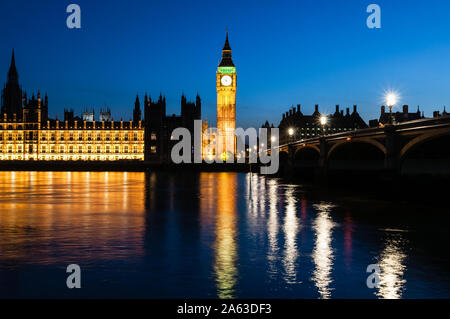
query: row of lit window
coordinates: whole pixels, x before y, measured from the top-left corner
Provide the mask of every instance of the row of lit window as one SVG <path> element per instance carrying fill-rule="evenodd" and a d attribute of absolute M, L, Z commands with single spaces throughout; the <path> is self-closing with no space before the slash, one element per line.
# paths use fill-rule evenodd
<path fill-rule="evenodd" d="M 27 159 L 50 160 L 87 160 L 106 161 L 126 159 L 144 160 L 144 155 L 107 155 L 109 156 L 101 155 L 85 155 L 81 156 L 77 155 L 38 155 L 40 156 L 28 155 L 24 156 L 20 155 L 6 155 L 4 156 L 0 154 L 0 160 L 23 160 Z"/>
<path fill-rule="evenodd" d="M 95 128 L 91 125 L 86 126 L 88 127 L 84 127 L 79 125 L 75 128 L 74 126 L 67 127 L 63 124 L 58 127 L 50 126 L 46 125 L 41 127 L 41 130 L 52 130 L 56 129 L 57 130 L 71 129 L 80 130 L 96 130 L 100 129 L 107 130 L 122 130 L 143 129 L 137 125 L 130 127 L 128 124 L 123 127 L 113 127 L 109 126 L 103 127 L 99 127 L 97 124 Z M 26 129 L 32 127 L 37 127 L 39 123 L 13 124 L 0 124 L 0 130 L 24 130 L 24 124 Z"/>
<path fill-rule="evenodd" d="M 8 133 L 10 134 L 7 134 L 6 140 L 11 141 L 14 139 L 14 135 L 12 133 Z M 17 136 L 15 140 L 20 141 L 22 141 L 23 137 L 22 133 L 18 133 L 20 134 L 17 134 Z M 3 140 L 3 134 L 0 133 L 0 141 Z"/>
<path fill-rule="evenodd" d="M 45 145 L 41 145 L 41 153 L 56 153 L 56 150 L 59 150 L 59 153 L 65 153 L 67 148 L 68 153 L 75 153 L 76 150 L 78 150 L 78 153 L 84 153 L 84 149 L 82 145 L 77 148 L 72 145 L 66 148 L 64 145 L 60 145 L 58 148 L 53 145 L 52 144 L 49 148 Z M 93 153 L 95 149 L 95 153 L 102 153 L 103 151 L 108 154 L 114 150 L 114 153 L 120 153 L 121 149 L 119 145 L 117 145 L 112 148 L 107 144 L 104 148 L 98 144 L 94 149 L 90 144 L 85 148 L 87 153 Z M 132 153 L 142 153 L 142 147 L 134 146 L 132 148 L 125 145 L 122 149 L 123 153 L 129 153 L 132 149 Z M 7 149 L 7 153 L 14 153 L 14 149 L 12 145 L 8 145 Z M 16 149 L 16 153 L 22 153 L 23 151 L 22 145 L 18 145 Z M 36 147 L 30 144 L 29 152 L 33 153 L 36 152 Z"/>
<path fill-rule="evenodd" d="M 349 128 L 350 129 L 345 128 L 341 128 L 335 129 L 337 128 L 327 128 L 322 130 L 326 132 L 327 130 L 328 132 L 335 131 L 343 131 L 352 130 Z M 305 130 L 304 128 L 301 128 L 302 134 L 301 132 L 301 136 L 314 136 L 317 134 L 311 133 L 303 133 Z M 315 129 L 320 132 L 322 129 L 320 128 L 311 128 L 312 131 L 315 131 Z M 307 131 L 309 131 L 309 128 L 306 128 L 306 132 Z"/>
<path fill-rule="evenodd" d="M 69 134 L 61 133 L 58 136 L 58 140 L 64 141 L 67 137 L 67 140 L 72 141 L 76 140 L 81 141 L 83 140 L 83 135 L 85 135 L 84 138 L 89 141 L 93 140 L 93 134 L 89 132 L 90 133 L 85 134 L 81 133 L 76 134 L 72 133 Z M 131 140 L 136 141 L 140 140 L 143 135 L 136 132 L 132 134 L 128 132 L 122 136 L 122 140 L 127 141 Z M 41 133 L 41 141 L 45 141 L 48 139 L 54 142 L 57 138 L 55 133 Z M 30 132 L 27 134 L 29 139 L 33 139 L 38 137 L 37 133 Z M 106 141 L 111 141 L 111 134 L 106 132 L 103 136 Z M 12 133 L 8 133 L 6 137 L 7 140 L 11 141 L 14 139 L 14 135 Z M 114 133 L 114 140 L 117 141 L 121 140 L 119 133 Z M 94 136 L 98 141 L 102 140 L 102 134 L 98 133 Z M 16 140 L 21 141 L 23 137 L 22 133 L 18 133 L 16 139 Z M 3 134 L 0 133 L 0 141 L 3 140 Z M 156 140 L 156 134 L 154 138 Z M 153 140 L 153 134 L 152 137 Z"/>
<path fill-rule="evenodd" d="M 323 130 L 325 131 L 329 130 L 327 131 L 343 131 L 341 130 L 347 131 L 347 128 L 342 128 L 344 129 L 340 128 L 336 129 L 337 128 L 324 128 Z M 322 131 L 322 129 L 323 128 L 317 127 L 318 128 L 312 127 L 314 128 L 311 128 L 311 130 L 315 130 Z M 303 130 L 304 132 L 305 128 L 301 128 L 302 132 Z M 309 132 L 310 128 L 306 128 Z"/>

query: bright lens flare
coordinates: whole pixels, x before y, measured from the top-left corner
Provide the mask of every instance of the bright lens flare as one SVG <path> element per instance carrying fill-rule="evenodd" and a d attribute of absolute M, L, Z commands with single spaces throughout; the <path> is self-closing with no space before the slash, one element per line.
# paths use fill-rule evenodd
<path fill-rule="evenodd" d="M 291 127 L 288 131 L 288 132 L 291 137 L 294 133 L 294 129 L 292 128 Z"/>
<path fill-rule="evenodd" d="M 398 95 L 394 92 L 388 92 L 385 97 L 387 106 L 392 107 L 390 106 L 394 106 L 397 103 L 398 99 Z"/>
<path fill-rule="evenodd" d="M 327 117 L 326 116 L 322 116 L 320 119 L 320 121 L 321 125 L 325 125 L 327 122 Z"/>

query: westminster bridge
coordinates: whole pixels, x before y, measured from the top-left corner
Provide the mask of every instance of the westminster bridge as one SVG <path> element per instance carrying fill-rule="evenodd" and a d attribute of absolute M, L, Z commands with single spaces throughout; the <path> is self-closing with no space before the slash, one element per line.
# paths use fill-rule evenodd
<path fill-rule="evenodd" d="M 369 171 L 374 172 L 381 171 L 388 171 L 403 174 L 427 174 L 450 175 L 450 116 L 442 116 L 434 118 L 424 119 L 372 128 L 362 129 L 300 140 L 294 140 L 287 144 L 279 145 L 280 157 L 280 165 L 282 169 L 290 171 L 312 171 L 326 173 L 332 171 Z"/>

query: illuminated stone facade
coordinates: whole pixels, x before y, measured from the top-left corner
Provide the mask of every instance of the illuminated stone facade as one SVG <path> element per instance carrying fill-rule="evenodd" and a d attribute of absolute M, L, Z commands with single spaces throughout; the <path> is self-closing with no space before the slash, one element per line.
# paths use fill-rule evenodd
<path fill-rule="evenodd" d="M 126 122 L 99 122 L 73 121 L 75 122 L 49 120 L 46 124 L 3 121 L 0 121 L 0 145 L 1 149 L 0 160 L 74 160 L 85 161 L 94 160 L 98 161 L 125 160 L 144 160 L 144 130 L 140 123 Z"/>
<path fill-rule="evenodd" d="M 80 117 L 74 115 L 74 110 L 64 110 L 64 120 L 50 119 L 48 115 L 48 99 L 47 95 L 42 99 L 39 93 L 29 99 L 20 86 L 13 51 L 7 82 L 2 91 L 2 99 L 0 119 L 0 160 L 72 161 L 116 161 L 125 160 L 144 161 L 156 163 L 167 163 L 171 161 L 170 155 L 172 147 L 177 141 L 172 139 L 171 134 L 174 129 L 180 127 L 187 128 L 191 133 L 193 143 L 194 136 L 194 120 L 201 120 L 201 100 L 198 94 L 194 102 L 189 102 L 183 94 L 181 98 L 181 115 L 166 115 L 166 99 L 161 94 L 155 102 L 146 93 L 144 103 L 144 119 L 141 119 L 142 114 L 138 95 L 133 110 L 133 120 L 127 121 L 114 121 L 109 110 L 100 110 L 100 121 L 96 121 L 95 111 L 85 109 Z"/>
<path fill-rule="evenodd" d="M 144 160 L 144 128 L 140 119 L 139 99 L 136 100 L 133 121 L 126 122 L 122 121 L 116 122 L 112 120 L 109 112 L 102 112 L 103 121 L 95 122 L 93 110 L 91 118 L 87 118 L 83 115 L 85 119 L 73 116 L 73 111 L 65 111 L 64 121 L 57 120 L 48 118 L 48 98 L 41 99 L 40 93 L 28 100 L 26 93 L 23 93 L 18 81 L 18 74 L 15 64 L 14 51 L 13 53 L 7 82 L 2 92 L 2 114 L 0 118 L 0 160 L 11 160 L 100 161 L 133 160 Z"/>
<path fill-rule="evenodd" d="M 236 153 L 235 131 L 236 127 L 236 100 L 237 78 L 236 68 L 232 60 L 231 48 L 228 39 L 228 33 L 227 31 L 226 40 L 222 52 L 222 59 L 217 70 L 216 75 L 217 103 L 217 127 L 221 135 L 221 145 L 223 153 L 230 155 Z"/>

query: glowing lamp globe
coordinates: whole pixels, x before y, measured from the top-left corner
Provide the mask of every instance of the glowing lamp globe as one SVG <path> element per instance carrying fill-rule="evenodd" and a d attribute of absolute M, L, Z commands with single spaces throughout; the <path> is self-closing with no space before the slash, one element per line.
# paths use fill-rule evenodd
<path fill-rule="evenodd" d="M 391 107 L 395 105 L 396 104 L 398 99 L 397 95 L 393 92 L 389 92 L 386 96 L 386 102 L 387 106 Z"/>

